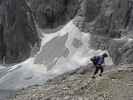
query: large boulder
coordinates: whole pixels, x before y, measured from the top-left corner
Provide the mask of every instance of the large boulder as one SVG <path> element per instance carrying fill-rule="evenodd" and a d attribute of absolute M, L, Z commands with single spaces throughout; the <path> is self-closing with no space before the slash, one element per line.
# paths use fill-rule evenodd
<path fill-rule="evenodd" d="M 37 33 L 35 25 L 33 19 L 33 15 L 30 9 L 27 5 L 25 1 L 26 0 L 5 0 L 5 1 L 3 0 L 0 6 L 0 61 L 1 61 L 0 63 L 11 64 L 17 63 L 22 61 L 30 57 L 31 51 L 32 49 L 35 45 L 39 47 L 40 41 L 38 33 Z"/>

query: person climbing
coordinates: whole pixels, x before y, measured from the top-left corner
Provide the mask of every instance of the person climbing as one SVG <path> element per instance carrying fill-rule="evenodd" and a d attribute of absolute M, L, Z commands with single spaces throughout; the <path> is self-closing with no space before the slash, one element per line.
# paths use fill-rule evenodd
<path fill-rule="evenodd" d="M 99 76 L 102 76 L 102 74 L 104 71 L 103 65 L 105 62 L 105 58 L 109 57 L 108 56 L 108 54 L 107 53 L 103 53 L 103 54 L 99 56 L 95 56 L 90 59 L 93 63 L 94 67 L 95 65 L 95 70 L 93 74 L 92 78 L 95 78 L 96 75 L 99 71 L 100 69 L 100 73 Z"/>

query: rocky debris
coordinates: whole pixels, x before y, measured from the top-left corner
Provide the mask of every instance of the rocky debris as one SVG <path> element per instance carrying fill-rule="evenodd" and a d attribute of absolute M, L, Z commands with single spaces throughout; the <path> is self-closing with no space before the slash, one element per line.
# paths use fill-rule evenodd
<path fill-rule="evenodd" d="M 64 25 L 69 21 L 74 18 L 77 13 L 79 8 L 80 8 L 80 1 L 78 0 L 27 0 L 27 1 L 33 12 L 35 16 L 36 21 L 39 27 L 45 29 L 51 29 L 51 30 L 58 27 L 62 25 Z"/>
<path fill-rule="evenodd" d="M 24 89 L 17 91 L 16 96 L 12 99 L 9 100 L 132 100 L 133 96 L 132 97 L 133 91 L 133 79 L 132 75 L 133 75 L 131 68 L 132 70 L 133 68 L 131 64 L 128 68 L 126 65 L 123 65 L 122 67 L 117 70 L 106 72 L 102 78 L 91 79 L 91 74 L 88 72 L 83 74 L 77 73 L 76 72 L 80 70 L 78 70 L 72 73 L 70 73 L 70 72 L 60 76 L 52 80 L 49 80 L 45 85 L 41 86 L 33 86 L 26 89 Z"/>
<path fill-rule="evenodd" d="M 25 1 L 26 0 L 19 0 L 21 1 L 15 0 L 2 0 L 1 4 L 0 5 L 0 63 L 3 64 L 13 64 L 18 63 L 25 60 L 26 59 L 30 57 L 31 52 L 32 48 L 36 45 L 39 49 L 40 41 L 34 22 L 33 17 L 33 15 L 30 9 L 27 5 Z M 34 53 L 35 55 L 35 52 Z"/>

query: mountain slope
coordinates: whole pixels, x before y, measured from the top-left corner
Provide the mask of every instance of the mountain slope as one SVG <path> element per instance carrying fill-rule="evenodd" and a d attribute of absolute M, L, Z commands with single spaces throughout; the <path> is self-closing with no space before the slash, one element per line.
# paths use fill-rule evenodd
<path fill-rule="evenodd" d="M 108 51 L 96 50 L 90 47 L 90 39 L 91 37 L 89 33 L 85 33 L 80 31 L 73 23 L 73 21 L 70 21 L 64 28 L 59 31 L 52 34 L 46 34 L 42 32 L 43 34 L 40 51 L 38 52 L 36 56 L 32 57 L 21 63 L 14 66 L 8 67 L 10 68 L 5 68 L 6 71 L 4 72 L 1 71 L 0 85 L 0 89 L 12 89 L 14 90 L 29 86 L 36 84 L 41 84 L 45 82 L 49 79 L 61 74 L 72 70 L 78 68 L 82 66 L 85 66 L 90 63 L 90 57 L 94 56 L 95 55 L 99 55 L 104 52 L 106 52 Z M 112 64 L 112 61 L 110 57 L 109 56 L 107 60 L 106 58 L 106 64 L 108 65 Z M 79 42 L 79 43 L 77 42 L 78 40 Z M 76 44 L 75 42 L 76 40 Z"/>
<path fill-rule="evenodd" d="M 91 77 L 90 71 L 85 71 L 88 69 L 79 68 L 78 70 L 67 73 L 56 78 L 52 80 L 50 80 L 45 84 L 41 86 L 32 86 L 26 89 L 24 89 L 17 91 L 17 93 L 14 99 L 9 99 L 12 100 L 55 100 L 84 100 L 82 99 L 89 100 L 132 100 L 133 98 L 132 93 L 133 95 L 133 76 L 132 78 L 133 72 L 132 74 L 133 69 L 132 65 L 123 65 L 116 69 L 116 68 L 105 73 L 104 73 L 103 77 L 97 77 L 97 79 L 93 79 L 89 78 Z"/>

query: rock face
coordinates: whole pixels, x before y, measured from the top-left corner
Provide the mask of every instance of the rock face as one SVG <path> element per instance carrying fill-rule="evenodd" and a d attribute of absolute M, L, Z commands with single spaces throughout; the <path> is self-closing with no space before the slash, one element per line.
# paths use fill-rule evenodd
<path fill-rule="evenodd" d="M 115 64 L 126 63 L 132 63 L 133 51 L 132 44 L 133 36 L 132 32 L 133 32 L 132 27 L 133 23 L 132 19 L 133 13 L 133 1 L 131 0 L 89 0 L 84 0 L 82 4 L 82 6 L 83 6 L 81 10 L 82 14 L 79 15 L 81 16 L 78 22 L 77 20 L 76 24 L 80 29 L 81 30 L 85 32 L 90 32 L 92 36 L 90 43 L 91 41 L 91 44 L 92 48 L 105 50 L 109 51 L 110 54 Z"/>
<path fill-rule="evenodd" d="M 116 64 L 121 64 L 119 63 L 124 64 L 132 64 L 133 62 L 133 58 L 132 60 L 133 54 L 133 44 L 132 46 L 133 41 L 128 42 L 130 41 L 128 41 L 116 40 L 112 41 L 110 41 L 110 45 L 108 49 L 113 59 L 112 59 L 115 63 Z"/>
<path fill-rule="evenodd" d="M 90 32 L 92 36 L 91 40 L 91 44 L 92 48 L 97 49 L 108 50 L 115 64 L 126 63 L 132 63 L 132 56 L 133 56 L 131 43 L 132 45 L 133 33 L 132 35 L 133 29 L 132 30 L 133 20 L 133 1 L 131 0 L 75 0 L 25 0 L 20 1 L 14 0 L 1 0 L 0 3 L 0 58 L 0 62 L 10 63 L 14 63 L 22 61 L 29 57 L 34 46 L 35 45 L 38 49 L 40 41 L 36 29 L 34 22 L 42 29 L 48 29 L 52 30 L 57 28 L 57 30 L 61 26 L 65 25 L 65 24 L 76 16 L 76 18 L 80 16 L 80 19 L 75 23 L 80 30 L 86 32 Z M 73 40 L 73 46 L 79 49 L 82 43 L 78 40 Z M 115 40 L 117 37 L 118 41 Z M 124 43 L 120 45 L 119 43 Z M 126 37 L 126 40 L 123 38 Z"/>
<path fill-rule="evenodd" d="M 26 59 L 30 56 L 31 49 L 33 48 L 35 44 L 39 46 L 40 40 L 36 30 L 35 25 L 33 20 L 33 16 L 31 11 L 24 0 L 19 1 L 17 0 L 3 0 L 0 5 L 0 60 L 1 64 L 3 63 L 7 64 L 11 64 L 20 62 Z"/>
<path fill-rule="evenodd" d="M 94 29 L 97 34 L 101 34 L 106 35 L 113 38 L 118 37 L 120 37 L 121 36 L 120 31 L 120 29 L 126 28 L 128 24 L 127 19 L 128 19 L 127 16 L 129 8 L 128 7 L 128 0 L 114 0 L 116 1 L 110 0 L 105 0 L 103 3 L 103 5 L 101 9 L 101 12 L 94 26 L 95 29 Z"/>
<path fill-rule="evenodd" d="M 32 10 L 35 16 L 36 20 L 36 21 L 40 28 L 46 29 L 47 28 L 53 30 L 51 29 L 56 28 L 67 23 L 69 21 L 74 18 L 75 14 L 76 15 L 79 8 L 80 7 L 79 0 L 27 0 L 28 3 Z"/>
<path fill-rule="evenodd" d="M 94 20 L 95 20 L 95 19 L 98 15 L 100 12 L 100 10 L 103 0 L 83 0 L 82 4 L 81 8 L 82 6 L 83 13 L 82 13 L 85 17 L 85 21 L 90 22 Z"/>
<path fill-rule="evenodd" d="M 87 24 L 85 28 L 88 28 L 89 31 L 93 31 L 93 33 L 100 35 L 102 35 L 114 38 L 115 37 L 119 37 L 121 36 L 120 31 L 120 29 L 126 28 L 128 26 L 129 22 L 129 17 L 131 12 L 131 8 L 129 8 L 129 4 L 128 0 L 99 0 L 101 1 L 97 0 L 85 0 L 83 4 L 84 8 L 83 11 L 84 9 L 84 14 L 83 14 L 85 18 L 84 23 L 85 24 Z M 88 24 L 88 22 L 91 22 L 91 24 Z M 88 26 L 90 27 L 87 27 Z"/>

